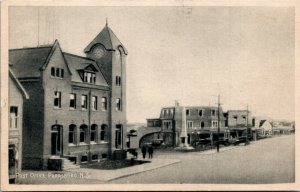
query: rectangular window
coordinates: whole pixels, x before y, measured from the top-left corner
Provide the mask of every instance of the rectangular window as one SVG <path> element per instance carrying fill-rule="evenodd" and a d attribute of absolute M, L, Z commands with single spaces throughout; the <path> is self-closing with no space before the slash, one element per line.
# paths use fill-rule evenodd
<path fill-rule="evenodd" d="M 102 97 L 102 110 L 105 111 L 107 110 L 107 97 Z"/>
<path fill-rule="evenodd" d="M 54 94 L 54 107 L 57 108 L 61 108 L 61 92 L 57 91 L 55 91 Z"/>
<path fill-rule="evenodd" d="M 80 127 L 80 143 L 86 143 L 86 127 Z"/>
<path fill-rule="evenodd" d="M 96 128 L 97 127 L 93 126 L 91 128 L 91 139 L 90 137 L 91 142 L 96 142 Z"/>
<path fill-rule="evenodd" d="M 203 115 L 203 110 L 198 109 L 200 110 L 198 110 L 198 114 L 201 118 Z"/>
<path fill-rule="evenodd" d="M 88 82 L 88 77 L 86 71 L 84 74 L 84 82 Z"/>
<path fill-rule="evenodd" d="M 171 129 L 172 127 L 172 122 L 170 121 L 167 121 L 163 122 L 163 127 L 166 129 Z"/>
<path fill-rule="evenodd" d="M 56 68 L 56 77 L 60 77 L 60 69 L 58 68 Z"/>
<path fill-rule="evenodd" d="M 122 126 L 120 125 L 116 125 L 115 138 L 115 144 L 116 148 L 121 148 L 122 146 L 122 137 L 121 132 Z"/>
<path fill-rule="evenodd" d="M 73 126 L 72 124 L 69 128 L 69 144 L 74 144 L 75 142 L 75 132 L 76 132 L 74 124 Z"/>
<path fill-rule="evenodd" d="M 193 128 L 193 122 L 191 121 L 187 121 L 187 128 Z"/>
<path fill-rule="evenodd" d="M 121 100 L 122 99 L 118 98 L 116 100 L 116 109 L 117 111 L 121 111 L 122 110 L 121 105 Z"/>
<path fill-rule="evenodd" d="M 18 107 L 14 106 L 11 106 L 10 109 L 10 128 L 18 128 Z"/>
<path fill-rule="evenodd" d="M 186 115 L 189 116 L 190 114 L 190 110 L 188 108 L 186 111 Z"/>
<path fill-rule="evenodd" d="M 61 76 L 59 77 L 64 78 L 64 69 L 61 69 L 61 73 L 60 74 Z"/>
<path fill-rule="evenodd" d="M 55 68 L 53 67 L 51 67 L 51 76 L 54 77 L 55 77 Z"/>
<path fill-rule="evenodd" d="M 92 82 L 95 83 L 96 83 L 96 74 L 92 74 Z"/>
<path fill-rule="evenodd" d="M 105 141 L 106 130 L 107 126 L 106 125 L 102 125 L 101 127 L 100 136 L 100 141 L 103 141 L 101 142 Z"/>
<path fill-rule="evenodd" d="M 53 67 L 51 67 L 51 76 L 53 77 L 64 78 L 64 69 Z"/>
<path fill-rule="evenodd" d="M 213 128 L 217 128 L 218 126 L 218 121 L 212 121 L 212 126 Z"/>
<path fill-rule="evenodd" d="M 81 105 L 82 109 L 87 109 L 87 95 L 82 95 L 81 98 Z"/>
<path fill-rule="evenodd" d="M 95 84 L 96 80 L 96 76 L 95 73 L 85 72 L 84 73 L 84 82 L 91 83 Z"/>
<path fill-rule="evenodd" d="M 203 121 L 201 121 L 201 128 L 204 128 L 205 125 Z"/>
<path fill-rule="evenodd" d="M 97 96 L 92 96 L 92 108 L 93 110 L 97 110 L 98 109 L 97 104 Z"/>
<path fill-rule="evenodd" d="M 119 86 L 121 85 L 121 77 L 120 76 L 116 76 L 116 85 Z"/>
<path fill-rule="evenodd" d="M 216 110 L 211 110 L 211 114 L 212 116 L 216 116 Z"/>
<path fill-rule="evenodd" d="M 76 94 L 72 93 L 70 95 L 70 107 L 69 105 L 70 109 L 76 109 Z"/>

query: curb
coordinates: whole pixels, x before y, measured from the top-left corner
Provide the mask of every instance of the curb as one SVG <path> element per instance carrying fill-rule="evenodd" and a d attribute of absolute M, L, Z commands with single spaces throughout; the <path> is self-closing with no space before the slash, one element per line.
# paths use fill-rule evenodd
<path fill-rule="evenodd" d="M 178 163 L 182 162 L 180 161 L 182 160 L 176 160 L 176 161 L 166 164 L 160 165 L 146 169 L 139 171 L 126 174 L 114 177 L 114 178 L 107 179 L 105 180 L 100 180 L 103 181 L 110 181 L 115 180 L 121 178 L 122 178 L 133 175 L 148 171 L 154 170 L 159 168 L 164 167 Z"/>

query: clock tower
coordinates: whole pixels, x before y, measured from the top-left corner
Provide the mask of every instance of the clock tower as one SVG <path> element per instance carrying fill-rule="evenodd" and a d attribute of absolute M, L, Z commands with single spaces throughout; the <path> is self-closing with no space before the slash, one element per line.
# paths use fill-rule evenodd
<path fill-rule="evenodd" d="M 109 114 L 110 122 L 109 132 L 110 136 L 111 152 L 112 158 L 121 158 L 123 151 L 126 147 L 126 58 L 128 54 L 127 50 L 119 40 L 112 30 L 106 25 L 102 30 L 88 45 L 84 50 L 87 57 L 92 59 L 96 61 L 102 72 L 107 82 L 110 86 L 110 95 L 109 102 L 110 106 L 108 110 Z"/>

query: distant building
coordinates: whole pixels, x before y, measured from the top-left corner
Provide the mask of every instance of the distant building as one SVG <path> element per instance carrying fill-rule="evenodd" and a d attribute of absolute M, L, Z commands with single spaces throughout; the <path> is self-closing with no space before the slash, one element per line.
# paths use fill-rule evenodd
<path fill-rule="evenodd" d="M 293 121 L 294 122 L 282 121 L 274 121 L 272 122 L 273 130 L 273 134 L 275 135 L 290 134 L 295 133 L 295 122 Z"/>
<path fill-rule="evenodd" d="M 253 138 L 256 139 L 262 138 L 269 137 L 273 135 L 273 128 L 272 124 L 268 120 L 260 118 L 254 117 L 252 119 L 253 129 L 252 127 L 253 133 Z"/>
<path fill-rule="evenodd" d="M 228 131 L 225 127 L 225 117 L 224 119 L 222 108 L 218 111 L 218 107 L 192 106 L 188 106 L 184 107 L 182 106 L 176 105 L 173 107 L 165 107 L 161 109 L 160 117 L 155 119 L 147 119 L 147 126 L 149 130 L 153 127 L 157 127 L 161 128 L 161 131 L 152 135 L 150 140 L 149 138 L 150 136 L 142 138 L 140 144 L 146 143 L 152 140 L 151 139 L 158 140 L 162 140 L 163 144 L 175 147 L 180 145 L 183 141 L 186 135 L 187 144 L 192 144 L 198 141 L 202 138 L 212 138 L 217 132 L 218 125 L 220 122 L 221 137 L 228 137 Z M 218 119 L 218 113 L 219 111 L 219 122 Z"/>
<path fill-rule="evenodd" d="M 261 120 L 259 126 L 260 130 L 261 129 L 263 137 L 264 136 L 271 136 L 272 134 L 272 127 L 271 123 L 267 120 Z"/>
<path fill-rule="evenodd" d="M 251 112 L 246 110 L 228 110 L 224 115 L 226 119 L 225 123 L 228 128 L 229 128 L 230 132 L 230 137 L 233 138 L 245 138 L 247 132 L 248 136 L 249 137 L 252 133 L 251 134 L 252 121 Z"/>
<path fill-rule="evenodd" d="M 28 95 L 24 88 L 15 76 L 13 72 L 9 69 L 9 138 L 8 140 L 9 144 L 9 148 L 8 152 L 9 156 L 9 177 L 11 184 L 15 181 L 17 173 L 20 173 L 22 165 L 22 141 L 23 119 L 23 106 L 24 100 L 29 99 Z"/>
<path fill-rule="evenodd" d="M 124 150 L 126 146 L 126 57 L 128 53 L 126 49 L 110 28 L 106 25 L 103 29 L 88 45 L 84 50 L 86 57 L 79 56 L 63 52 L 57 40 L 52 45 L 28 48 L 14 49 L 9 50 L 9 58 L 12 70 L 30 96 L 29 100 L 24 103 L 23 159 L 24 168 L 36 169 L 47 168 L 51 159 L 64 161 L 70 159 L 78 164 L 82 162 L 96 160 L 103 158 L 124 158 Z"/>

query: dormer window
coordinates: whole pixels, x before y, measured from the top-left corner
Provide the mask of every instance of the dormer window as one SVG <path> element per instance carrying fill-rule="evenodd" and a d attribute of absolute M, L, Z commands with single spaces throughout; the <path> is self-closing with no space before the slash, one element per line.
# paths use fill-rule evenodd
<path fill-rule="evenodd" d="M 96 82 L 96 73 L 100 71 L 92 64 L 87 64 L 89 65 L 82 69 L 79 69 L 77 70 L 83 82 L 86 83 L 95 84 Z"/>
<path fill-rule="evenodd" d="M 84 82 L 89 83 L 95 84 L 96 80 L 96 74 L 91 72 L 84 71 Z"/>

